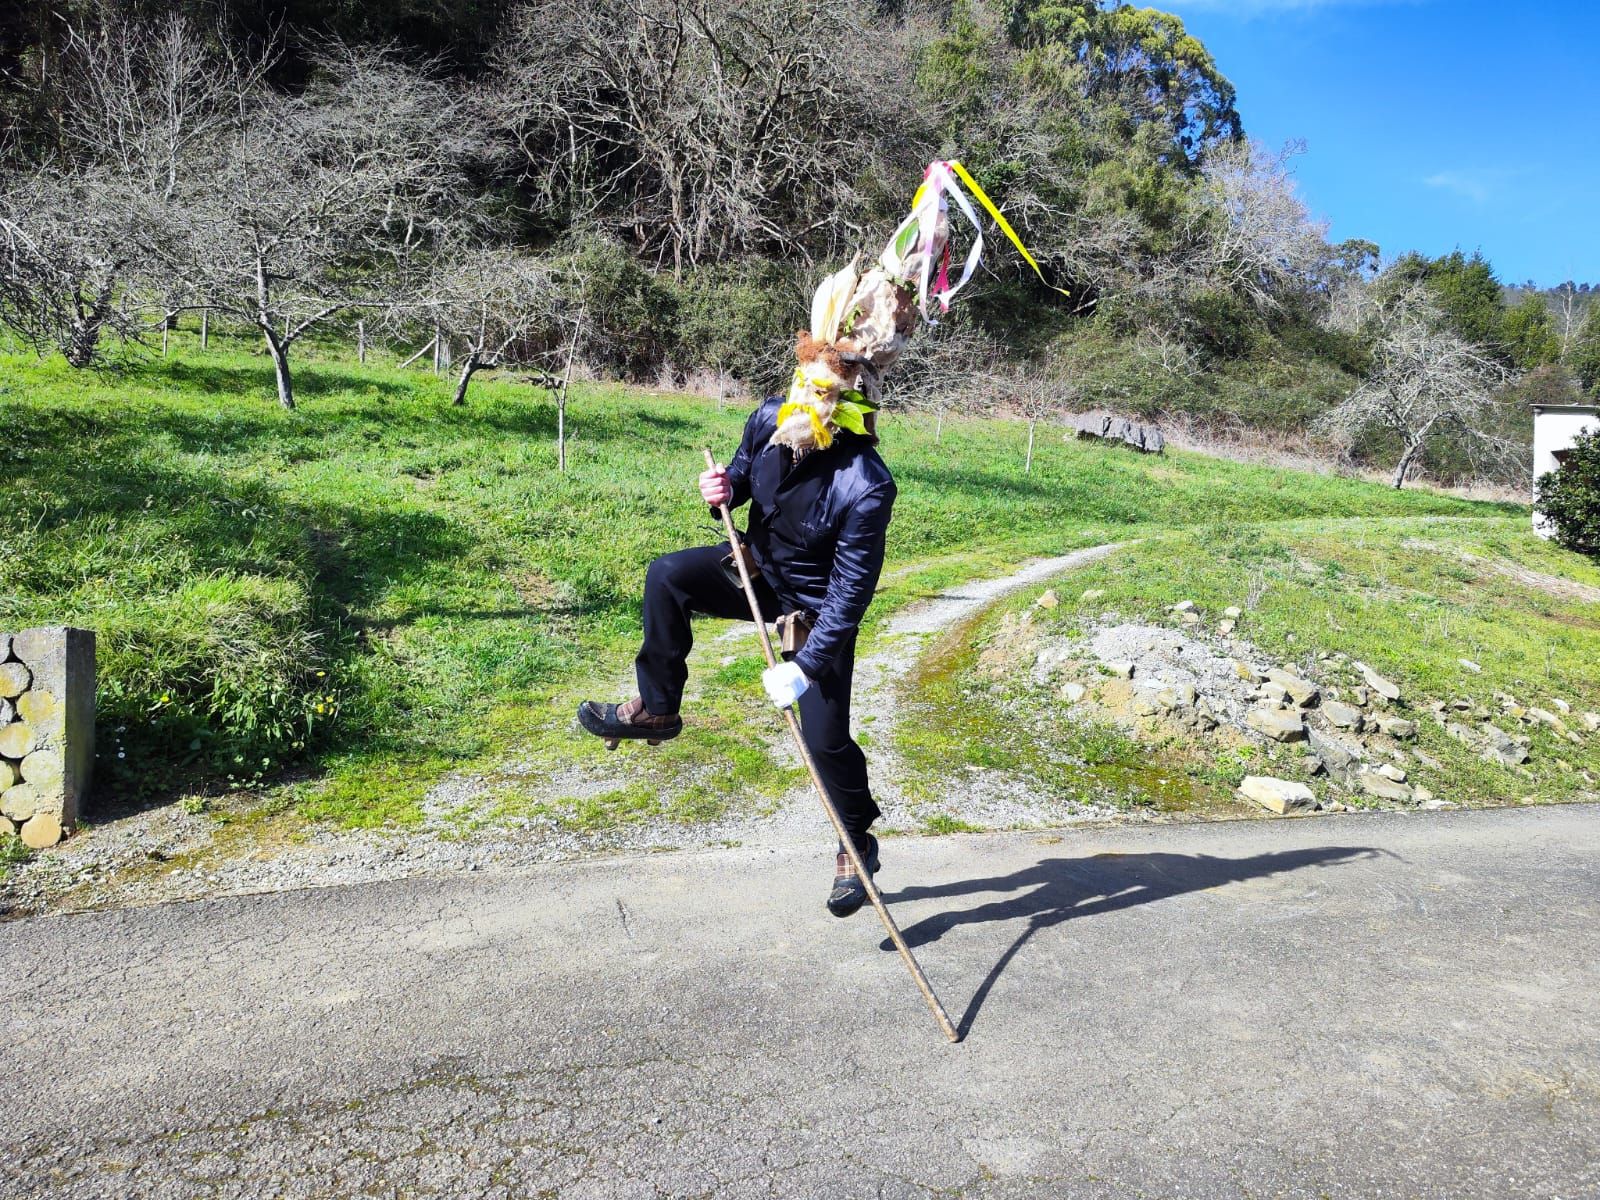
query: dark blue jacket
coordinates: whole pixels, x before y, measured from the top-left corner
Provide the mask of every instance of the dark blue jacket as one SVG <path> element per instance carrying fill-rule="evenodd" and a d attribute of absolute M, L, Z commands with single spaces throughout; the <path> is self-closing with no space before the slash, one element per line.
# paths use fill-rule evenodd
<path fill-rule="evenodd" d="M 732 488 L 731 508 L 750 502 L 747 538 L 760 569 L 788 611 L 804 610 L 814 618 L 812 633 L 793 661 L 812 679 L 827 670 L 847 637 L 858 627 L 872 598 L 883 563 L 886 533 L 897 488 L 871 438 L 841 431 L 827 449 L 806 454 L 796 466 L 787 447 L 770 445 L 782 397 L 770 397 L 748 418 L 741 443 L 726 471 Z"/>

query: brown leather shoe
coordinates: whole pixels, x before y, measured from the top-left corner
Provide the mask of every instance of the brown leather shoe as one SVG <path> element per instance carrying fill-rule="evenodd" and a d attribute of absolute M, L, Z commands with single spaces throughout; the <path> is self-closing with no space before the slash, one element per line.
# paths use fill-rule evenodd
<path fill-rule="evenodd" d="M 648 713 L 640 696 L 636 696 L 620 705 L 585 701 L 578 708 L 578 719 L 581 726 L 588 732 L 604 739 L 608 748 L 615 749 L 620 740 L 646 740 L 651 746 L 676 737 L 682 728 L 682 720 L 677 714 L 659 715 Z"/>

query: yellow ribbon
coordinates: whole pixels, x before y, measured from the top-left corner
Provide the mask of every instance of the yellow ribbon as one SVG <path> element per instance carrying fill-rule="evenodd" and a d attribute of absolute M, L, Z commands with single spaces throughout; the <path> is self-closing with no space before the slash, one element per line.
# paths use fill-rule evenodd
<path fill-rule="evenodd" d="M 777 415 L 777 425 L 781 427 L 795 413 L 804 413 L 809 418 L 812 429 L 814 445 L 819 450 L 827 449 L 831 445 L 832 434 L 810 403 L 790 400 L 781 406 Z"/>
<path fill-rule="evenodd" d="M 963 165 L 958 160 L 949 160 L 948 165 L 990 215 L 1046 286 L 1069 298 L 1071 293 L 1066 289 L 1049 284 L 1035 258 L 1023 244 L 1019 236 L 997 207 Z M 924 180 L 913 200 L 913 209 L 922 195 L 926 184 Z"/>

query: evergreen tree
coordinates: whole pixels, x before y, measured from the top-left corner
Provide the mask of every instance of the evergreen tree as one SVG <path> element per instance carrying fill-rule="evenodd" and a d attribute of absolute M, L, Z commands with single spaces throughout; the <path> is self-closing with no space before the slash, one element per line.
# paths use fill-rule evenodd
<path fill-rule="evenodd" d="M 1513 364 L 1520 369 L 1527 370 L 1559 360 L 1562 342 L 1555 329 L 1548 306 L 1540 294 L 1529 291 L 1519 303 L 1503 313 L 1501 339 Z"/>
<path fill-rule="evenodd" d="M 1536 481 L 1537 509 L 1554 527 L 1556 540 L 1560 545 L 1583 554 L 1600 557 L 1600 431 L 1591 430 L 1578 436 L 1557 470 L 1545 474 Z"/>
<path fill-rule="evenodd" d="M 1591 304 L 1569 352 L 1567 364 L 1577 378 L 1582 389 L 1590 394 L 1600 394 L 1600 304 Z"/>

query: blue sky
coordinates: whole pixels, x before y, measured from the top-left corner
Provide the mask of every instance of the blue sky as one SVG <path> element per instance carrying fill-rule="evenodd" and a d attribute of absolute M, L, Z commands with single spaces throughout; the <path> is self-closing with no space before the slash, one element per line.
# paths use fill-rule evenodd
<path fill-rule="evenodd" d="M 1308 143 L 1295 168 L 1303 196 L 1314 212 L 1330 221 L 1332 238 L 1366 237 L 1380 244 L 1386 259 L 1411 248 L 1433 254 L 1481 248 L 1504 282 L 1555 285 L 1567 279 L 1600 283 L 1600 0 L 1233 0 L 1141 0 L 1177 14 L 1208 47 L 1237 90 L 1246 132 L 1275 146 L 1296 137 Z"/>

